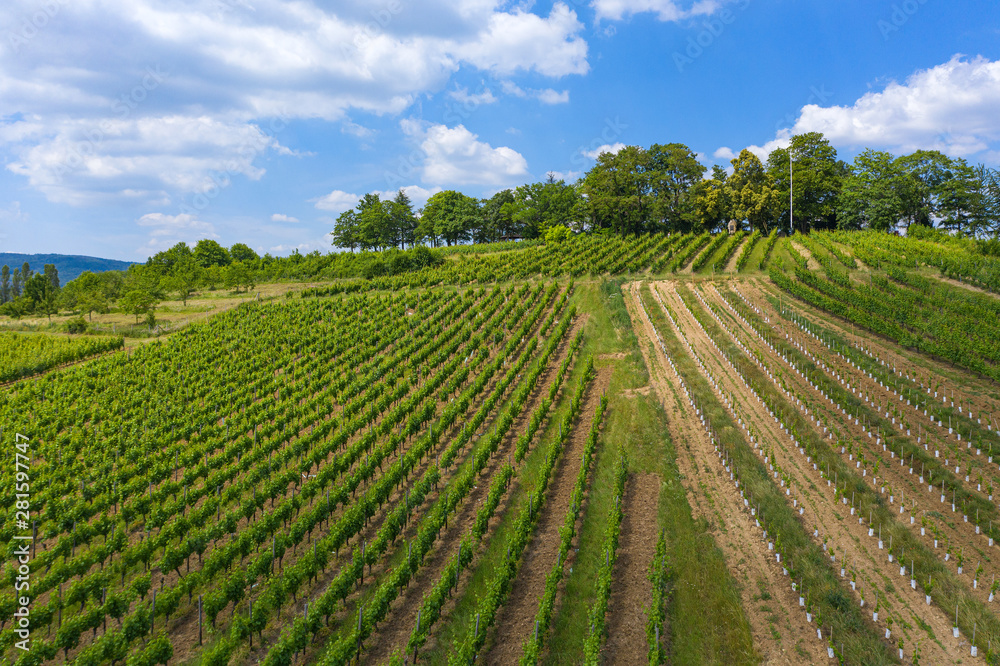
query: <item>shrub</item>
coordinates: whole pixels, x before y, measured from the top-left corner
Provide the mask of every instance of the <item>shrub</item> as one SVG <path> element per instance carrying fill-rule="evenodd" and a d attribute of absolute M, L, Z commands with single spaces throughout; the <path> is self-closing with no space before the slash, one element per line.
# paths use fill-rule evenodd
<path fill-rule="evenodd" d="M 78 316 L 67 321 L 65 326 L 68 333 L 73 334 L 81 334 L 86 332 L 88 328 L 87 322 L 82 316 Z"/>

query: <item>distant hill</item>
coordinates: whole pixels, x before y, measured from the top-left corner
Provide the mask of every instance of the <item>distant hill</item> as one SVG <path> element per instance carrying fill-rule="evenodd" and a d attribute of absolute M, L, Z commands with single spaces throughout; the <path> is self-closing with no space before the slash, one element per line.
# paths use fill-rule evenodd
<path fill-rule="evenodd" d="M 126 270 L 132 262 L 77 255 L 0 253 L 0 266 L 7 264 L 12 270 L 19 269 L 26 260 L 34 272 L 41 272 L 46 264 L 54 264 L 59 274 L 60 283 L 64 284 L 76 278 L 84 271 L 100 272 L 112 270 Z"/>

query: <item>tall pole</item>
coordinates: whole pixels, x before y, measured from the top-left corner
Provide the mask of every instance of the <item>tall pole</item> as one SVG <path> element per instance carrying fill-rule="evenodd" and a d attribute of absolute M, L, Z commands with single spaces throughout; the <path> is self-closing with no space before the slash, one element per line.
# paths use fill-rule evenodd
<path fill-rule="evenodd" d="M 793 188 L 794 184 L 793 175 L 793 167 L 792 169 L 793 160 L 792 147 L 790 143 L 789 150 L 789 162 L 790 184 L 790 219 L 791 231 L 794 235 L 793 197 Z"/>

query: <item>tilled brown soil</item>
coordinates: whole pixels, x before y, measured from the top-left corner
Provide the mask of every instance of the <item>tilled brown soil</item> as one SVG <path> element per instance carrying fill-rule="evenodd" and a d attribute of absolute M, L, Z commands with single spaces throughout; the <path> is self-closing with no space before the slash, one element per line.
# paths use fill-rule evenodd
<path fill-rule="evenodd" d="M 691 341 L 726 391 L 734 391 L 737 396 L 736 409 L 773 449 L 772 465 L 778 465 L 792 480 L 789 489 L 788 501 L 795 499 L 805 507 L 802 519 L 807 530 L 818 533 L 817 540 L 826 542 L 846 570 L 845 591 L 859 603 L 863 599 L 867 600 L 869 610 L 875 593 L 873 587 L 886 588 L 892 581 L 894 591 L 889 599 L 882 595 L 883 611 L 880 615 L 880 631 L 885 629 L 885 617 L 890 614 L 913 625 L 925 624 L 931 628 L 935 636 L 951 636 L 951 620 L 936 606 L 926 606 L 921 589 L 911 590 L 907 579 L 899 579 L 899 562 L 889 563 L 884 552 L 873 545 L 876 540 L 868 536 L 868 526 L 856 523 L 845 507 L 838 506 L 834 496 L 834 490 L 822 476 L 820 471 L 812 468 L 763 406 L 750 395 L 746 395 L 735 371 L 725 362 L 672 290 L 664 287 L 660 292 L 678 315 L 679 321 Z M 922 631 L 914 631 L 908 634 L 906 652 L 911 655 L 914 641 L 922 638 L 922 657 L 930 663 L 953 663 L 960 658 L 968 659 L 968 641 L 931 642 Z M 852 590 L 846 583 L 853 572 L 857 579 L 857 590 Z M 771 353 L 767 347 L 754 345 L 767 357 Z M 901 630 L 897 624 L 893 639 Z"/>
<path fill-rule="evenodd" d="M 655 473 L 632 474 L 625 484 L 623 517 L 608 609 L 607 640 L 602 656 L 604 664 L 642 664 L 647 662 L 646 626 L 649 606 L 652 598 L 652 586 L 647 574 L 655 555 L 658 535 L 657 512 L 660 488 L 660 477 Z"/>
<path fill-rule="evenodd" d="M 916 482 L 919 471 L 902 464 L 873 443 L 854 421 L 833 410 L 827 409 L 831 406 L 827 403 L 819 411 L 827 413 L 848 431 L 854 441 L 884 463 L 878 476 L 869 475 L 865 478 L 876 487 L 884 481 L 895 491 L 897 503 L 905 503 L 906 513 L 900 515 L 900 521 L 942 560 L 946 567 L 957 573 L 955 555 L 963 551 L 967 561 L 964 574 L 957 574 L 966 583 L 968 592 L 984 603 L 989 603 L 989 581 L 1000 572 L 990 554 L 985 536 L 975 534 L 974 516 L 967 521 L 950 504 L 939 502 L 939 493 L 928 493 L 926 485 Z M 934 536 L 930 531 L 920 536 L 921 525 L 925 517 L 931 519 L 938 525 L 947 541 L 939 550 L 934 548 Z M 804 395 L 811 389 L 809 384 L 791 372 L 782 375 Z M 875 393 L 881 388 L 876 381 L 863 379 L 858 372 L 850 381 L 858 382 L 863 390 Z M 978 588 L 973 588 L 971 574 L 979 561 L 984 565 Z M 946 546 L 952 549 L 952 557 L 944 561 Z M 807 343 L 806 336 L 799 338 L 792 334 L 792 341 Z M 910 523 L 908 515 L 913 515 L 921 521 Z M 842 370 L 847 374 L 852 368 L 846 364 Z M 844 461 L 850 463 L 849 456 L 841 454 Z M 780 360 L 776 353 L 769 356 L 776 361 Z M 952 518 L 935 520 L 943 514 Z M 963 477 L 958 477 L 959 482 L 968 484 Z M 901 491 L 905 502 L 899 502 Z M 970 492 L 977 492 L 973 483 Z"/>
<path fill-rule="evenodd" d="M 743 250 L 750 240 L 750 236 L 749 234 L 740 242 L 739 246 L 732 255 L 727 264 L 724 270 L 725 273 L 735 272 L 737 269 L 736 265 Z"/>
<path fill-rule="evenodd" d="M 584 324 L 586 318 L 578 318 L 568 330 L 555 355 L 540 377 L 536 388 L 482 475 L 478 484 L 470 493 L 457 513 L 449 519 L 448 527 L 440 534 L 437 543 L 406 589 L 394 602 L 377 635 L 370 639 L 370 646 L 364 656 L 365 663 L 384 663 L 394 652 L 403 650 L 416 624 L 417 612 L 423 604 L 424 596 L 438 580 L 444 567 L 456 555 L 459 542 L 475 523 L 476 515 L 489 490 L 491 475 L 512 455 L 518 437 L 527 427 L 531 414 L 549 391 L 557 369 L 568 350 L 569 343 Z M 509 506 L 510 488 L 498 508 L 492 523 L 493 528 Z M 460 575 L 459 586 L 464 584 L 469 573 L 468 568 Z M 434 645 L 433 634 L 424 649 L 432 649 Z M 450 603 L 442 611 L 442 617 L 451 609 Z M 484 537 L 484 543 L 491 538 L 493 530 Z M 566 384 L 559 391 L 565 392 Z M 537 435 L 533 445 L 537 444 Z M 516 480 L 511 485 L 512 490 Z"/>
<path fill-rule="evenodd" d="M 601 397 L 610 383 L 611 367 L 598 369 L 598 375 L 587 389 L 579 419 L 557 465 L 546 493 L 547 497 L 534 535 L 524 554 L 520 570 L 513 584 L 508 600 L 498 614 L 495 627 L 483 649 L 483 658 L 487 664 L 516 664 L 521 656 L 523 644 L 533 630 L 539 601 L 545 589 L 547 575 L 556 562 L 561 537 L 560 531 L 570 506 L 571 497 L 580 469 L 583 451 L 593 418 Z"/>
<path fill-rule="evenodd" d="M 788 612 L 798 603 L 760 532 L 746 513 L 740 495 L 714 451 L 714 447 L 678 385 L 676 377 L 655 340 L 655 334 L 638 306 L 639 284 L 629 287 L 627 302 L 656 394 L 666 410 L 669 429 L 678 453 L 677 463 L 683 477 L 694 517 L 706 520 L 712 527 L 712 536 L 724 554 L 730 572 L 739 585 L 742 604 L 750 624 L 755 646 L 765 664 L 799 664 L 808 654 L 808 662 L 817 663 L 827 658 L 823 647 L 802 613 Z"/>
<path fill-rule="evenodd" d="M 795 304 L 795 310 L 813 320 L 818 320 L 823 327 L 834 330 L 838 335 L 853 344 L 859 344 L 869 349 L 876 347 L 881 358 L 901 371 L 909 371 L 911 376 L 915 375 L 925 383 L 929 374 L 939 378 L 954 374 L 957 370 L 946 362 L 903 348 L 891 341 L 869 333 L 848 322 L 826 312 L 817 312 L 811 307 L 798 300 L 788 299 Z M 1000 398 L 995 385 L 989 381 L 980 379 L 967 372 L 963 377 L 963 386 L 948 386 L 949 395 L 954 389 L 956 398 L 960 398 L 965 405 L 971 404 L 975 411 L 984 410 L 989 413 L 997 408 L 996 400 Z M 796 326 L 778 317 L 775 310 L 764 296 L 780 293 L 775 286 L 755 281 L 739 281 L 739 289 L 760 308 L 771 314 L 771 324 L 780 324 L 784 329 L 793 330 Z"/>

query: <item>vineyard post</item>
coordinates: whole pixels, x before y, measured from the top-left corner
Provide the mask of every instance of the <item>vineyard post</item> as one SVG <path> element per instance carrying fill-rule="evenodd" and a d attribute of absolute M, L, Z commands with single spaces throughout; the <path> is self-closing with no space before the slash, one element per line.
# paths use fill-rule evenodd
<path fill-rule="evenodd" d="M 361 634 L 363 614 L 363 602 L 359 607 L 358 623 L 357 632 L 358 636 L 357 649 L 357 659 L 360 663 L 360 654 L 362 642 L 362 634 Z"/>
<path fill-rule="evenodd" d="M 198 609 L 198 641 L 199 645 L 202 645 L 202 641 L 203 611 L 203 596 L 199 594 Z"/>

